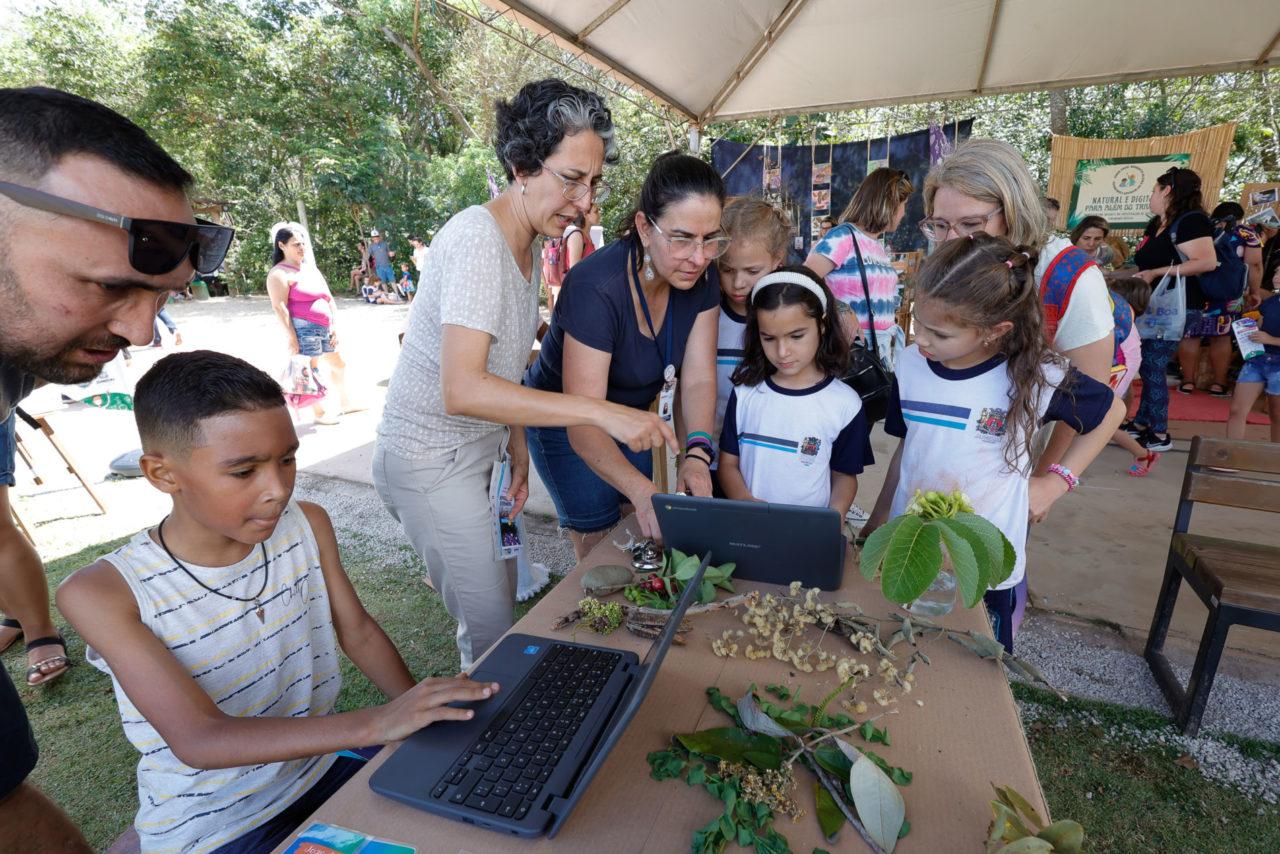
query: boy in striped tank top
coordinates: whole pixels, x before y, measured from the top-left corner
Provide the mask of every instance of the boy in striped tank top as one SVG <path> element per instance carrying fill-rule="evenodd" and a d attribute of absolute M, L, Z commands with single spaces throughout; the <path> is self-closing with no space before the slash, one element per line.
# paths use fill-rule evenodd
<path fill-rule="evenodd" d="M 87 642 L 89 662 L 111 676 L 126 736 L 139 752 L 137 830 L 143 852 L 267 852 L 279 844 L 361 765 L 334 752 L 400 739 L 437 720 L 464 719 L 473 713 L 445 704 L 491 696 L 499 686 L 458 677 L 416 683 L 394 645 L 363 607 L 343 569 L 330 519 L 318 505 L 292 500 L 298 442 L 281 390 L 270 377 L 240 359 L 208 351 L 174 354 L 158 362 L 137 385 L 134 410 L 144 451 L 140 466 L 150 483 L 173 498 L 173 511 L 159 524 L 67 579 L 57 593 L 58 607 Z M 339 648 L 390 698 L 387 705 L 334 715 L 340 685 Z"/>

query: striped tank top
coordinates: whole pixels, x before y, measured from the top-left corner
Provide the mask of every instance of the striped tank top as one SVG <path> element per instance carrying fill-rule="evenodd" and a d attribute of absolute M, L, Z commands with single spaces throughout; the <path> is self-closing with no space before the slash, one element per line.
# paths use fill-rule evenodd
<path fill-rule="evenodd" d="M 292 501 L 266 544 L 268 582 L 261 598 L 265 620 L 259 621 L 254 603 L 233 601 L 205 591 L 173 563 L 145 529 L 106 558 L 127 582 L 138 604 L 141 619 L 227 716 L 315 717 L 331 713 L 342 682 L 329 602 L 314 534 L 301 508 Z M 178 759 L 126 695 L 107 662 L 90 647 L 87 656 L 89 663 L 111 676 L 126 737 L 140 753 L 137 775 L 139 809 L 135 822 L 143 852 L 207 852 L 235 839 L 277 815 L 318 781 L 334 762 L 333 754 L 290 761 L 211 770 L 192 769 Z M 228 567 L 188 566 L 206 585 L 237 597 L 250 598 L 262 587 L 263 550 L 256 546 L 244 559 Z"/>

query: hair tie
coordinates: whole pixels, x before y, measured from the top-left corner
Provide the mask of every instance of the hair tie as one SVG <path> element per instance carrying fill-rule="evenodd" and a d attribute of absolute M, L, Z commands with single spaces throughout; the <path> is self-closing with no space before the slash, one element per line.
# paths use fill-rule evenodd
<path fill-rule="evenodd" d="M 777 284 L 795 284 L 814 294 L 818 299 L 822 307 L 822 316 L 825 317 L 827 310 L 827 299 L 821 287 L 816 284 L 808 277 L 803 274 L 789 271 L 780 271 L 765 275 L 753 286 L 748 302 L 753 305 L 757 295 L 763 288 Z"/>
<path fill-rule="evenodd" d="M 1006 267 L 1012 270 L 1013 268 L 1013 262 L 1011 258 L 1010 259 L 1006 259 L 1004 263 Z"/>

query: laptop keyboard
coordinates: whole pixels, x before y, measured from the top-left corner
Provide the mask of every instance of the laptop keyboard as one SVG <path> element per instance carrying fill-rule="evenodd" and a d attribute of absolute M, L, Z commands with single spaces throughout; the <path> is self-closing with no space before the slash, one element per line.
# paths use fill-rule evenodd
<path fill-rule="evenodd" d="M 431 790 L 432 798 L 515 820 L 523 819 L 532 808 L 570 744 L 572 738 L 588 716 L 603 687 L 621 659 L 618 653 L 553 644 L 538 665 L 519 683 L 513 697 L 476 742 L 467 749 Z"/>

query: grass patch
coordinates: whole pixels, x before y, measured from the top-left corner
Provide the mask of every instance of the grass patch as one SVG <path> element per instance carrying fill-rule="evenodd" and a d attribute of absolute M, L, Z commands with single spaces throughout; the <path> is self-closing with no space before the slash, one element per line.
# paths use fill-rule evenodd
<path fill-rule="evenodd" d="M 3 658 L 25 704 L 40 747 L 40 761 L 31 779 L 67 811 L 95 850 L 104 849 L 131 824 L 137 808 L 136 777 L 137 753 L 124 737 L 110 680 L 85 661 L 85 644 L 55 610 L 55 622 L 66 638 L 73 667 L 62 678 L 44 688 L 25 687 L 26 656 L 19 643 Z M 458 659 L 454 638 L 456 627 L 438 595 L 422 581 L 423 565 L 406 544 L 406 558 L 390 571 L 384 551 L 370 541 L 344 533 L 343 562 L 367 609 L 391 636 L 416 677 L 447 676 L 457 673 Z M 340 712 L 385 702 L 381 692 L 344 657 L 342 667 L 344 684 L 336 705 Z M 51 590 L 75 570 L 130 540 L 128 536 L 51 562 L 45 566 Z M 538 599 L 518 605 L 517 616 L 523 615 Z"/>
<path fill-rule="evenodd" d="M 1280 826 L 1276 808 L 1248 798 L 1235 789 L 1209 781 L 1197 770 L 1176 764 L 1180 750 L 1157 746 L 1138 748 L 1106 741 L 1106 727 L 1127 726 L 1140 731 L 1173 730 L 1169 718 L 1153 712 L 1094 701 L 1063 701 L 1045 691 L 1015 683 L 1014 694 L 1023 703 L 1033 703 L 1067 716 L 1064 728 L 1045 720 L 1029 722 L 1026 731 L 1046 798 L 1055 819 L 1071 818 L 1083 824 L 1091 852 L 1157 852 L 1207 854 L 1213 852 L 1280 851 Z M 1216 734 L 1215 739 L 1236 746 L 1252 758 L 1273 758 L 1280 745 Z M 1097 724 L 1078 718 L 1080 712 L 1093 716 Z"/>

